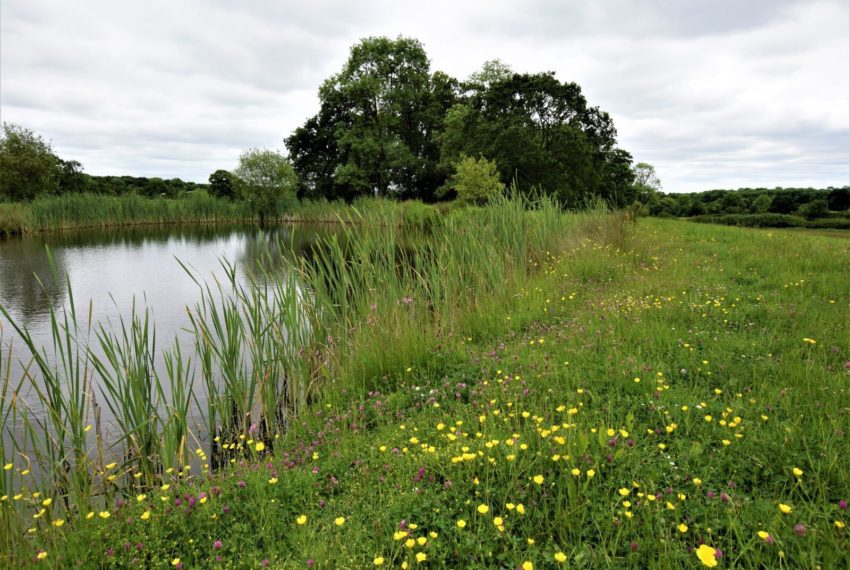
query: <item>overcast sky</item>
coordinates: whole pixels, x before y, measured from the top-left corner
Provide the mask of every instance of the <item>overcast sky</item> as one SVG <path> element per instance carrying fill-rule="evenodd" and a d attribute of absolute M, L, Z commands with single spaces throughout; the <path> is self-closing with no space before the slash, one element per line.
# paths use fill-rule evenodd
<path fill-rule="evenodd" d="M 613 115 L 621 147 L 656 167 L 666 192 L 749 186 L 824 186 L 850 183 L 850 1 L 844 0 L 805 1 L 773 0 L 577 0 L 408 2 L 375 0 L 291 2 L 277 1 L 148 0 L 133 2 L 110 0 L 2 0 L 0 7 L 0 119 L 30 128 L 50 141 L 59 157 L 80 160 L 87 173 L 171 177 L 204 182 L 216 168 L 234 169 L 241 151 L 249 147 L 285 149 L 281 140 L 318 109 L 317 89 L 324 79 L 340 70 L 352 45 L 365 36 L 413 36 L 423 43 L 433 67 L 463 80 L 485 61 L 497 57 L 519 72 L 555 71 L 560 80 L 578 82 L 590 102 Z"/>

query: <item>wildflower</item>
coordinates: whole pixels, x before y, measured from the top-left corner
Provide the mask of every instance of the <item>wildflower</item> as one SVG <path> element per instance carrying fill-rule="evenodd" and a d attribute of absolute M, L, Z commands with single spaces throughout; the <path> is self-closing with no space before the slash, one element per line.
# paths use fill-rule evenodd
<path fill-rule="evenodd" d="M 49 507 L 52 503 L 52 498 L 46 498 L 42 503 L 43 506 L 45 507 Z"/>
<path fill-rule="evenodd" d="M 140 494 L 136 496 L 137 502 L 143 502 L 146 498 L 146 494 Z"/>
<path fill-rule="evenodd" d="M 418 563 L 421 563 L 427 560 L 427 556 L 424 552 L 421 552 L 417 553 L 415 558 Z"/>
<path fill-rule="evenodd" d="M 265 448 L 264 442 L 258 441 L 255 446 L 255 450 L 257 453 L 262 452 Z"/>
<path fill-rule="evenodd" d="M 594 469 L 589 469 L 586 473 L 587 478 L 590 479 L 594 477 L 596 472 L 595 471 Z"/>
<path fill-rule="evenodd" d="M 49 554 L 45 551 L 39 551 L 36 557 L 37 557 L 38 560 L 42 560 L 46 558 L 48 555 Z"/>
<path fill-rule="evenodd" d="M 176 567 L 180 565 L 180 559 L 178 558 L 174 558 L 171 563 L 172 565 L 172 566 Z"/>
<path fill-rule="evenodd" d="M 581 471 L 577 468 L 573 468 L 571 471 L 571 475 L 577 477 L 581 475 Z"/>
<path fill-rule="evenodd" d="M 12 469 L 13 467 L 13 463 L 8 463 L 4 465 L 4 470 L 8 471 Z"/>
<path fill-rule="evenodd" d="M 465 520 L 461 519 L 456 522 L 457 527 L 462 529 L 466 527 L 467 524 Z"/>
<path fill-rule="evenodd" d="M 779 506 L 779 510 L 784 514 L 788 514 L 792 512 L 792 507 L 788 505 L 781 503 L 777 506 Z"/>
<path fill-rule="evenodd" d="M 564 563 L 567 559 L 567 557 L 563 552 L 559 551 L 554 554 L 554 560 L 559 563 Z"/>
<path fill-rule="evenodd" d="M 223 545 L 221 539 L 214 541 L 213 548 L 215 550 L 221 550 Z"/>
<path fill-rule="evenodd" d="M 489 511 L 489 506 L 484 504 L 480 504 L 477 508 L 477 511 L 481 514 L 487 514 Z"/>
<path fill-rule="evenodd" d="M 338 526 L 342 526 L 344 525 L 346 521 L 345 517 L 337 517 L 334 522 Z"/>
<path fill-rule="evenodd" d="M 774 539 L 768 532 L 762 530 L 757 532 L 757 536 L 766 543 L 769 544 L 773 544 L 775 540 Z"/>
<path fill-rule="evenodd" d="M 541 486 L 544 481 L 544 477 L 541 475 L 537 475 L 533 477 L 533 479 L 534 483 Z"/>
<path fill-rule="evenodd" d="M 165 484 L 160 487 L 160 490 L 164 492 L 169 490 L 168 489 L 170 488 L 170 484 Z"/>
<path fill-rule="evenodd" d="M 701 479 L 697 478 L 693 478 L 692 482 L 693 482 L 694 485 L 699 486 L 700 486 L 702 482 Z"/>
<path fill-rule="evenodd" d="M 296 518 L 296 522 L 298 525 L 302 525 L 306 524 L 307 520 L 307 516 L 302 514 Z"/>
<path fill-rule="evenodd" d="M 408 535 L 407 531 L 401 530 L 395 532 L 393 536 L 394 540 L 398 541 L 403 539 L 404 538 Z M 462 527 L 460 528 L 464 528 L 459 524 L 463 521 L 459 521 L 457 525 Z M 464 527 L 465 525 L 465 521 L 463 525 Z"/>
<path fill-rule="evenodd" d="M 493 522 L 494 525 L 498 527 L 503 525 L 504 521 L 502 517 L 494 517 Z"/>
<path fill-rule="evenodd" d="M 799 536 L 805 536 L 807 532 L 807 528 L 804 523 L 799 523 L 794 526 L 794 532 Z"/>
<path fill-rule="evenodd" d="M 705 544 L 703 544 L 696 550 L 696 554 L 700 561 L 707 567 L 712 568 L 717 566 L 716 553 L 715 549 Z"/>
<path fill-rule="evenodd" d="M 525 570 L 533 570 L 533 563 L 530 561 L 526 561 L 522 563 L 522 569 Z"/>
<path fill-rule="evenodd" d="M 792 472 L 793 474 L 796 478 L 801 479 L 803 474 L 803 471 L 797 467 L 793 467 Z"/>
<path fill-rule="evenodd" d="M 147 511 L 143 512 L 141 516 L 140 515 L 141 520 L 147 520 L 150 518 L 151 514 L 151 512 L 150 511 Z"/>
<path fill-rule="evenodd" d="M 685 533 L 687 532 L 689 527 L 686 524 L 682 523 L 677 526 L 677 528 L 680 533 Z"/>
<path fill-rule="evenodd" d="M 107 511 L 101 511 L 101 512 L 97 514 L 103 519 L 107 519 L 112 515 Z"/>
<path fill-rule="evenodd" d="M 524 515 L 526 511 L 524 505 L 520 503 L 516 507 L 517 512 L 522 515 Z"/>
<path fill-rule="evenodd" d="M 839 520 L 835 520 L 834 523 L 835 527 L 840 530 L 845 528 L 845 524 L 843 521 Z"/>
<path fill-rule="evenodd" d="M 385 562 L 384 558 L 379 556 L 380 557 L 375 557 L 373 560 L 373 564 L 376 566 L 382 566 Z"/>
<path fill-rule="evenodd" d="M 630 490 L 626 488 L 620 488 L 618 492 L 620 495 L 624 497 L 629 495 L 630 494 Z"/>
<path fill-rule="evenodd" d="M 278 483 L 278 479 L 277 477 L 273 477 L 269 479 L 268 482 L 270 485 L 274 485 Z"/>
<path fill-rule="evenodd" d="M 848 502 L 845 500 L 843 499 L 839 501 L 838 504 L 839 509 L 843 510 L 847 510 L 848 508 Z"/>

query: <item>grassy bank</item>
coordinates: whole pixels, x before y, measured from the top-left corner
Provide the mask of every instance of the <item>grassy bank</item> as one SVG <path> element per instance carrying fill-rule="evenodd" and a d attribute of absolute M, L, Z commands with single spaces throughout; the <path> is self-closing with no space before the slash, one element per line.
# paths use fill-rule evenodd
<path fill-rule="evenodd" d="M 653 567 L 844 567 L 850 564 L 847 502 L 850 498 L 850 449 L 847 402 L 850 379 L 850 252 L 846 240 L 654 220 L 643 221 L 626 249 L 612 218 L 521 216 L 507 203 L 476 225 L 468 217 L 439 236 L 453 238 L 454 266 L 446 258 L 382 296 L 380 284 L 397 271 L 369 277 L 382 262 L 382 238 L 369 236 L 368 248 L 350 250 L 344 270 L 322 274 L 349 286 L 324 309 L 334 311 L 336 352 L 316 352 L 321 387 L 291 419 L 289 431 L 261 438 L 251 427 L 223 438 L 234 462 L 212 476 L 167 469 L 151 485 L 69 513 L 58 507 L 60 495 L 35 495 L 23 476 L 20 496 L 5 498 L 3 514 L 16 509 L 26 513 L 18 533 L 3 540 L 9 563 L 91 567 L 276 568 L 454 567 L 458 568 Z M 102 479 L 131 477 L 138 466 L 102 465 Z M 466 251 L 476 252 L 478 271 L 495 262 L 496 268 L 477 275 L 460 261 Z M 481 243 L 493 243 L 502 256 L 482 257 Z M 6 474 L 21 472 L 18 461 Z"/>
<path fill-rule="evenodd" d="M 116 328 L 102 327 L 73 312 L 52 313 L 53 345 L 38 347 L 23 328 L 15 331 L 34 358 L 26 378 L 10 378 L 6 361 L 5 387 L 0 404 L 3 464 L 0 492 L 7 500 L 2 511 L 4 544 L 18 545 L 29 524 L 28 508 L 42 497 L 51 497 L 38 518 L 80 519 L 89 509 L 110 507 L 123 497 L 156 488 L 173 475 L 196 465 L 242 457 L 244 446 L 225 446 L 221 443 L 249 432 L 271 444 L 306 407 L 318 401 L 341 401 L 375 388 L 391 387 L 389 374 L 400 365 L 424 365 L 442 339 L 473 327 L 484 335 L 495 335 L 506 326 L 490 309 L 514 304 L 516 292 L 548 252 L 561 250 L 580 239 L 578 226 L 590 224 L 588 232 L 610 231 L 621 236 L 623 219 L 596 214 L 566 215 L 550 201 L 528 204 L 519 199 L 506 199 L 486 209 L 457 210 L 437 223 L 403 233 L 397 223 L 398 209 L 384 210 L 381 202 L 363 215 L 370 223 L 347 226 L 345 235 L 324 242 L 303 265 L 262 284 L 239 285 L 230 267 L 230 282 L 210 285 L 199 282 L 199 304 L 188 312 L 197 343 L 193 354 L 184 347 L 157 345 L 148 311 L 143 308 Z M 104 442 L 97 407 L 112 411 L 120 439 Z M 36 391 L 40 405 L 28 410 L 16 396 L 23 390 Z M 207 430 L 189 424 L 190 409 L 204 418 Z M 167 373 L 157 373 L 156 358 L 164 358 Z M 217 440 L 203 444 L 204 431 Z M 73 289 L 66 292 L 73 308 Z"/>

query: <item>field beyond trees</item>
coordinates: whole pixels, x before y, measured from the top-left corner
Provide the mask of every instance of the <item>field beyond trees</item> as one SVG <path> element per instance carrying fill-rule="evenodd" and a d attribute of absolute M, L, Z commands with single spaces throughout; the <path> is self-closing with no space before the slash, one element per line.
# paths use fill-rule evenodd
<path fill-rule="evenodd" d="M 212 474 L 186 468 L 159 472 L 153 485 L 113 493 L 109 503 L 65 513 L 61 495 L 41 493 L 27 483 L 17 458 L 3 471 L 26 483 L 3 496 L 2 516 L 25 512 L 18 535 L 3 538 L 5 564 L 53 567 L 310 568 L 531 568 L 846 567 L 850 562 L 847 502 L 850 498 L 849 384 L 850 380 L 850 241 L 795 232 L 743 229 L 651 219 L 632 226 L 610 215 L 571 218 L 556 240 L 526 237 L 542 248 L 517 248 L 525 270 L 496 275 L 485 295 L 479 283 L 463 304 L 454 290 L 447 306 L 425 304 L 436 292 L 396 290 L 352 326 L 338 374 L 293 419 L 286 433 L 263 439 L 253 426 L 221 442 L 231 461 Z M 134 465 L 101 465 L 102 481 L 133 480 Z M 549 216 L 545 228 L 559 227 Z"/>

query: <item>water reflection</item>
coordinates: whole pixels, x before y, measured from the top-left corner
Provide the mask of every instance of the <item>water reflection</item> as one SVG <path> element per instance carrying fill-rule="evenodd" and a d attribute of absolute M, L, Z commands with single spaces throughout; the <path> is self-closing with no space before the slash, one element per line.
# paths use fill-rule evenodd
<path fill-rule="evenodd" d="M 48 314 L 51 308 L 56 309 L 61 306 L 65 299 L 66 291 L 62 284 L 68 272 L 65 252 L 61 250 L 48 253 L 43 244 L 35 240 L 12 239 L 0 245 L 0 304 L 8 308 L 14 308 L 16 316 L 20 324 L 29 327 L 37 325 L 40 318 Z M 59 280 L 54 277 L 54 268 Z"/>

